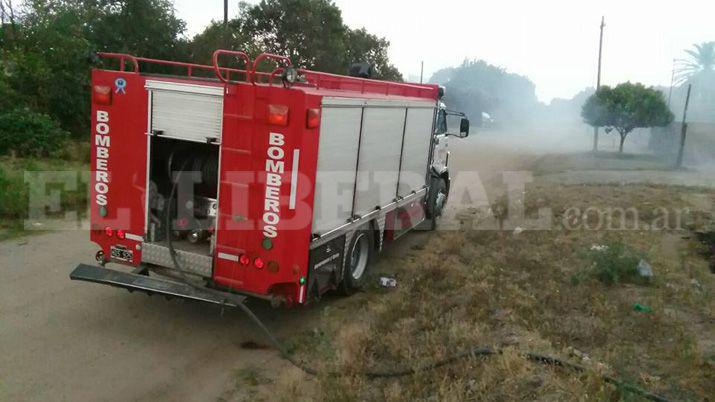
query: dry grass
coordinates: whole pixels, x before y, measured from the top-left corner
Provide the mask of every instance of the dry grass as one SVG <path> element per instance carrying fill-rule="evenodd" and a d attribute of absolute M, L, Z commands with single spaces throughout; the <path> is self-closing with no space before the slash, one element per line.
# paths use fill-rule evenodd
<path fill-rule="evenodd" d="M 715 387 L 715 275 L 710 273 L 704 247 L 692 233 L 712 223 L 714 192 L 702 189 L 655 186 L 580 185 L 562 186 L 535 183 L 516 202 L 524 206 L 527 217 L 533 217 L 540 208 L 552 209 L 551 230 L 515 232 L 511 230 L 474 230 L 499 211 L 504 215 L 509 202 L 500 199 L 491 209 L 461 212 L 461 230 L 412 235 L 385 253 L 372 271 L 374 276 L 389 274 L 398 280 L 398 288 L 382 289 L 374 277 L 366 291 L 347 298 L 324 299 L 314 328 L 286 340 L 292 353 L 325 372 L 340 372 L 345 374 L 310 377 L 291 367 L 274 376 L 276 383 L 264 387 L 260 395 L 271 395 L 269 399 L 350 401 L 359 400 L 411 401 L 416 400 L 456 401 L 569 400 L 639 400 L 634 394 L 603 382 L 599 374 L 607 374 L 676 400 L 709 400 Z M 592 268 L 588 253 L 592 246 L 620 242 L 651 263 L 656 277 L 647 282 L 605 284 L 589 274 L 574 282 L 573 277 Z M 431 371 L 394 379 L 369 379 L 359 372 L 421 366 L 478 345 L 502 348 L 503 355 L 471 358 Z M 524 350 L 555 356 L 585 366 L 588 370 L 581 374 L 533 363 L 522 356 Z M 635 210 L 624 217 L 627 230 L 608 229 L 622 224 L 620 218 L 608 220 L 593 211 L 610 209 Z M 640 312 L 633 309 L 635 302 L 650 307 L 651 312 Z M 570 209 L 586 210 L 583 214 L 569 214 Z"/>
<path fill-rule="evenodd" d="M 645 186 L 581 186 L 556 189 L 536 186 L 527 193 L 524 202 L 528 213 L 545 204 L 554 210 L 554 229 L 547 231 L 526 231 L 515 236 L 511 231 L 461 231 L 441 232 L 425 236 L 426 243 L 414 246 L 407 255 L 386 255 L 374 271 L 393 273 L 400 283 L 397 289 L 370 288 L 367 292 L 332 304 L 324 310 L 320 330 L 302 334 L 294 344 L 294 352 L 311 362 L 322 361 L 322 367 L 346 373 L 342 376 L 319 376 L 317 389 L 302 398 L 325 400 L 583 400 L 635 399 L 633 395 L 601 381 L 597 373 L 609 374 L 676 399 L 707 399 L 715 387 L 715 335 L 712 292 L 715 281 L 699 251 L 703 248 L 684 231 L 640 230 L 617 231 L 595 230 L 567 230 L 561 225 L 566 207 L 609 206 L 634 207 L 643 215 L 655 206 L 673 210 L 691 205 L 687 200 L 703 195 L 703 190 Z M 647 285 L 621 284 L 605 285 L 594 278 L 574 284 L 571 276 L 589 267 L 583 251 L 614 238 L 647 256 L 655 271 L 655 280 Z M 386 369 L 431 362 L 476 345 L 507 347 L 505 354 L 493 357 L 468 359 L 430 372 L 397 379 L 368 379 L 355 373 L 373 368 Z M 587 366 L 590 371 L 581 375 L 528 362 L 519 352 L 528 350 L 556 356 Z M 634 302 L 651 307 L 651 314 L 633 310 Z"/>
<path fill-rule="evenodd" d="M 533 170 L 538 174 L 544 174 L 578 170 L 612 170 L 616 171 L 631 170 L 668 170 L 672 168 L 673 161 L 669 159 L 647 154 L 630 154 L 628 153 L 620 154 L 616 152 L 600 152 L 596 154 L 590 152 L 578 154 L 548 154 L 537 159 L 532 166 Z"/>

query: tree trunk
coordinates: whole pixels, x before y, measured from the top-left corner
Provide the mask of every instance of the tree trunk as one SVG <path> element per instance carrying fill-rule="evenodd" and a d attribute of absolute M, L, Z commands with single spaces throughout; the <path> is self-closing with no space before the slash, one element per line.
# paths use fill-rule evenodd
<path fill-rule="evenodd" d="M 596 153 L 598 149 L 598 144 L 599 128 L 598 126 L 594 126 L 593 143 L 593 147 L 592 152 Z"/>
<path fill-rule="evenodd" d="M 624 140 L 625 142 L 626 135 L 622 134 L 621 133 L 620 138 L 619 153 L 622 154 L 623 152 Z"/>

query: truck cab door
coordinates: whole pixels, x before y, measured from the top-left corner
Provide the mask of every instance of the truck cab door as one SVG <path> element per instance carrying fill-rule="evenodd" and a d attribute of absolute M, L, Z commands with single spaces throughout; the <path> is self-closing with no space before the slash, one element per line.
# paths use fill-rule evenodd
<path fill-rule="evenodd" d="M 435 117 L 435 128 L 432 153 L 431 169 L 435 172 L 440 174 L 446 171 L 448 167 L 449 152 L 448 148 L 447 125 L 447 116 L 445 108 L 438 108 Z"/>

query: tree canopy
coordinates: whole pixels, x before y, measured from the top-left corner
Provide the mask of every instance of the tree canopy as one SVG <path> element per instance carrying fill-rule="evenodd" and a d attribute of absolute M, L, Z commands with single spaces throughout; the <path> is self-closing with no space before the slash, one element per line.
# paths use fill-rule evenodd
<path fill-rule="evenodd" d="M 620 135 L 620 143 L 619 152 L 623 152 L 623 144 L 628 134 L 637 128 L 660 126 L 665 126 L 671 123 L 674 117 L 667 105 L 661 92 L 652 88 L 648 88 L 641 84 L 628 82 L 620 84 L 615 87 L 603 86 L 587 99 L 582 109 L 582 117 L 586 123 L 595 127 L 605 127 L 607 132 L 614 130 Z"/>
<path fill-rule="evenodd" d="M 680 87 L 673 90 L 673 96 L 679 106 L 683 105 L 688 85 L 692 85 L 691 107 L 689 113 L 690 118 L 694 121 L 711 123 L 715 122 L 715 41 L 711 41 L 693 45 L 691 49 L 686 49 L 684 58 L 677 60 L 675 82 Z"/>
<path fill-rule="evenodd" d="M 481 116 L 482 111 L 488 113 L 499 122 L 506 123 L 521 123 L 529 120 L 535 110 L 541 106 L 538 101 L 535 92 L 535 86 L 528 78 L 508 72 L 503 68 L 491 65 L 482 60 L 463 61 L 462 66 L 446 68 L 438 71 L 431 77 L 430 82 L 438 83 L 445 86 L 446 90 L 445 98 L 450 107 L 464 112 L 471 116 Z"/>
<path fill-rule="evenodd" d="M 693 49 L 686 49 L 687 58 L 677 60 L 678 64 L 676 71 L 676 83 L 681 84 L 701 77 L 705 75 L 710 75 L 715 74 L 715 41 L 693 44 Z"/>
<path fill-rule="evenodd" d="M 180 57 L 185 46 L 182 37 L 185 23 L 174 15 L 172 2 L 165 0 L 57 0 L 53 1 L 31 0 L 18 9 L 12 10 L 13 22 L 8 23 L 11 10 L 7 6 L 2 13 L 2 32 L 13 32 L 10 37 L 3 35 L 2 49 L 3 57 L 0 61 L 0 91 L 7 91 L 16 100 L 15 107 L 50 116 L 64 128 L 78 135 L 85 131 L 89 118 L 89 69 L 92 64 L 92 53 L 98 51 L 130 52 L 137 54 L 173 58 Z"/>
<path fill-rule="evenodd" d="M 226 29 L 222 23 L 214 22 L 201 33 L 194 37 L 190 46 L 194 59 L 200 62 L 208 62 L 211 56 L 206 50 L 221 47 L 227 47 L 246 51 L 250 54 L 256 54 L 264 51 L 289 57 L 295 65 L 311 69 L 345 75 L 352 63 L 365 62 L 372 64 L 375 78 L 401 81 L 402 77 L 398 70 L 390 63 L 387 54 L 389 41 L 371 34 L 364 29 L 351 29 L 344 24 L 339 8 L 328 0 L 263 0 L 256 5 L 241 2 L 239 15 L 230 21 Z"/>

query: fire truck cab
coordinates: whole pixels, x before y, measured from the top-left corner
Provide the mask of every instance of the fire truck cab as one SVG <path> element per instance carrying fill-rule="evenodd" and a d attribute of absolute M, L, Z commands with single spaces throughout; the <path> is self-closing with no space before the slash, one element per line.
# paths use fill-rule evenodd
<path fill-rule="evenodd" d="M 421 224 L 433 230 L 449 194 L 447 136 L 467 137 L 470 123 L 463 114 L 448 111 L 441 101 L 443 90 L 435 85 L 405 84 L 329 74 L 294 68 L 289 58 L 265 53 L 252 60 L 243 52 L 216 50 L 212 66 L 141 58 L 125 54 L 101 53 L 100 57 L 115 62 L 117 68 L 92 70 L 92 142 L 90 208 L 90 239 L 100 247 L 95 257 L 99 266 L 79 265 L 70 278 L 146 292 L 226 304 L 217 294 L 237 294 L 268 299 L 278 304 L 304 304 L 332 289 L 351 293 L 362 286 L 370 263 L 384 246 Z M 142 67 L 184 69 L 185 76 L 141 72 Z M 459 129 L 450 131 L 447 122 L 449 116 L 460 118 Z M 277 66 L 272 72 L 260 72 L 260 67 L 270 60 Z M 133 271 L 106 268 L 108 262 L 132 267 Z M 241 61 L 243 68 L 221 66 L 221 61 Z"/>

